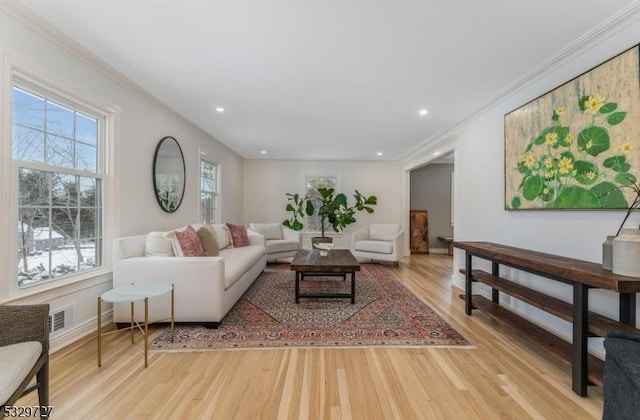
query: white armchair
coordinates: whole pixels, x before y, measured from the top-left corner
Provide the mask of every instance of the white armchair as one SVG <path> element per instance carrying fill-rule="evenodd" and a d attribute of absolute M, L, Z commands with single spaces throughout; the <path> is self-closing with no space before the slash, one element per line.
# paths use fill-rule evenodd
<path fill-rule="evenodd" d="M 250 223 L 249 230 L 260 234 L 265 237 L 265 243 L 267 262 L 273 262 L 283 258 L 294 257 L 297 252 L 301 247 L 301 236 L 299 231 L 295 231 L 285 227 L 278 223 Z"/>
<path fill-rule="evenodd" d="M 371 224 L 369 229 L 359 229 L 352 234 L 351 243 L 351 251 L 355 257 L 367 258 L 373 260 L 394 262 L 397 267 L 399 261 L 402 257 L 402 246 L 403 232 L 398 224 Z"/>

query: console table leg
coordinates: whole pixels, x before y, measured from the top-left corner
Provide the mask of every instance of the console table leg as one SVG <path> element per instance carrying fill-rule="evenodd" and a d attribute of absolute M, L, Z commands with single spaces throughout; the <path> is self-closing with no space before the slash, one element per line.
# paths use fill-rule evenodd
<path fill-rule="evenodd" d="M 492 299 L 493 303 L 499 304 L 499 290 L 492 288 Z M 492 262 L 492 274 L 496 276 L 499 276 L 499 264 L 495 262 Z"/>
<path fill-rule="evenodd" d="M 619 293 L 619 301 L 620 305 L 619 310 L 619 319 L 621 323 L 627 324 L 635 327 L 636 323 L 636 293 Z"/>
<path fill-rule="evenodd" d="M 573 288 L 573 333 L 572 356 L 572 388 L 575 393 L 583 397 L 587 396 L 588 372 L 588 294 L 588 287 L 583 284 L 574 283 Z"/>
<path fill-rule="evenodd" d="M 467 251 L 465 254 L 465 311 L 467 315 L 472 315 L 472 255 Z"/>

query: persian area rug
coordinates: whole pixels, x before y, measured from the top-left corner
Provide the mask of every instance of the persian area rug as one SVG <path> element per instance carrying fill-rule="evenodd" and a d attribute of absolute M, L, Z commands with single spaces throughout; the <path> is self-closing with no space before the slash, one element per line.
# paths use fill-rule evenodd
<path fill-rule="evenodd" d="M 349 299 L 321 298 L 300 298 L 300 304 L 295 303 L 295 274 L 287 263 L 268 266 L 225 317 L 217 330 L 195 325 L 177 324 L 174 343 L 170 342 L 170 327 L 165 329 L 150 343 L 150 350 L 161 351 L 195 351 L 211 349 L 249 348 L 320 347 L 397 346 L 411 347 L 432 346 L 448 347 L 453 346 L 470 347 L 470 343 L 394 277 L 390 270 L 381 265 L 361 264 L 361 271 L 356 273 L 356 304 L 351 304 Z M 351 280 L 349 275 L 346 281 L 339 277 L 308 277 L 300 283 L 301 293 L 349 293 Z"/>

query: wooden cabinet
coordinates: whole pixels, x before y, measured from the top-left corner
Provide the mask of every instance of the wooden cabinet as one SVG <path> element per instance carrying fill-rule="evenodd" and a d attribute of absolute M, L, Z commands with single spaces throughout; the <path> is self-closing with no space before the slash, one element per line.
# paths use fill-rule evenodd
<path fill-rule="evenodd" d="M 428 212 L 425 210 L 410 210 L 410 250 L 412 254 L 429 254 L 428 231 Z"/>

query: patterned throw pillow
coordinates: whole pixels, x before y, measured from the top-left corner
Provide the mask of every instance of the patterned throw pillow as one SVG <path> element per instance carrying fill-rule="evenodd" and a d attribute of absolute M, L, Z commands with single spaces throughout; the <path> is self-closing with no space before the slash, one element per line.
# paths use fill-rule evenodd
<path fill-rule="evenodd" d="M 182 251 L 183 256 L 187 257 L 191 257 L 204 256 L 204 252 L 200 238 L 195 230 L 191 226 L 187 226 L 184 230 L 180 231 L 174 231 L 175 236 L 179 244 Z"/>
<path fill-rule="evenodd" d="M 219 256 L 219 246 L 216 235 L 211 225 L 204 225 L 197 230 L 198 235 L 201 241 L 205 256 Z"/>
<path fill-rule="evenodd" d="M 234 225 L 229 223 L 225 223 L 228 228 L 231 236 L 233 247 L 241 247 L 251 245 L 247 235 L 246 228 L 242 225 Z"/>

